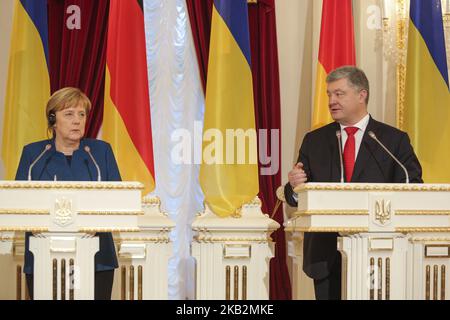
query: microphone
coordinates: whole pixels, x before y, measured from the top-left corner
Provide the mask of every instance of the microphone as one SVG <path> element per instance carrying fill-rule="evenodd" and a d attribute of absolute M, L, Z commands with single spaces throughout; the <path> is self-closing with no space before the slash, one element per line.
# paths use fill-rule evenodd
<path fill-rule="evenodd" d="M 336 135 L 338 142 L 339 149 L 340 167 L 341 175 L 340 182 L 343 183 L 344 183 L 344 176 L 343 159 L 342 153 L 341 136 L 341 131 L 339 130 L 336 131 Z"/>
<path fill-rule="evenodd" d="M 96 161 L 90 151 L 90 147 L 89 146 L 85 146 L 84 149 L 89 155 L 95 166 L 97 170 L 98 177 L 97 181 L 101 182 L 101 172 L 99 167 Z"/>
<path fill-rule="evenodd" d="M 409 181 L 409 175 L 407 170 L 405 166 L 388 150 L 381 141 L 380 142 L 373 131 L 369 131 L 368 134 L 368 135 L 378 143 L 390 156 L 390 157 L 396 161 L 398 165 L 402 168 L 405 174 L 406 181 L 405 181 L 408 185 Z"/>
<path fill-rule="evenodd" d="M 47 144 L 44 149 L 39 155 L 31 164 L 29 167 L 28 174 L 28 181 L 31 181 L 31 173 L 32 169 L 34 166 L 42 157 L 47 151 L 51 149 L 51 144 Z"/>

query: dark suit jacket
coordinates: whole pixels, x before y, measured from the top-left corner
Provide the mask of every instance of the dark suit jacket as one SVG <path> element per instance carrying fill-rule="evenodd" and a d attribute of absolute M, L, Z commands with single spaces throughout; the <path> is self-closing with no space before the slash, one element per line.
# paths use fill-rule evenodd
<path fill-rule="evenodd" d="M 381 142 L 392 152 L 407 169 L 411 183 L 422 183 L 422 171 L 421 166 L 414 152 L 407 134 L 397 129 L 370 118 L 369 122 L 363 137 L 357 157 L 351 182 L 386 183 L 400 183 L 405 182 L 405 174 L 401 168 L 367 133 L 372 130 Z M 340 182 L 340 170 L 339 149 L 335 131 L 340 130 L 339 124 L 335 122 L 306 134 L 299 152 L 298 162 L 302 162 L 309 182 Z M 337 256 L 337 233 L 305 233 L 304 246 L 303 269 L 308 276 L 314 279 L 323 279 L 329 275 Z M 297 206 L 297 202 L 292 198 L 293 192 L 292 188 L 288 182 L 284 188 L 286 200 L 291 206 Z"/>
<path fill-rule="evenodd" d="M 56 151 L 54 140 L 45 140 L 29 144 L 24 147 L 16 175 L 16 180 L 27 180 L 30 165 L 39 155 L 44 149 L 47 144 L 53 145 L 34 166 L 31 173 L 32 180 L 53 181 L 56 175 L 57 181 L 97 181 L 97 169 L 89 156 L 84 149 L 85 146 L 89 146 L 92 154 L 100 167 L 101 175 L 103 181 L 120 181 L 121 177 L 110 145 L 103 141 L 92 139 L 81 139 L 79 150 L 76 150 L 73 154 L 70 166 L 64 154 Z M 99 237 L 99 245 L 100 249 L 95 258 L 95 263 L 96 271 L 112 270 L 118 267 L 117 259 L 114 244 L 111 233 L 96 233 Z M 29 250 L 29 238 L 32 233 L 26 233 L 25 245 L 26 247 L 24 273 L 32 274 L 34 262 L 33 254 Z"/>

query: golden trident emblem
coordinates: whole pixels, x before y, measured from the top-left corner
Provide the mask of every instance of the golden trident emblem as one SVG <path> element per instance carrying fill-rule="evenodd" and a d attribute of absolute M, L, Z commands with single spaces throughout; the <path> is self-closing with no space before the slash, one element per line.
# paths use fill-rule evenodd
<path fill-rule="evenodd" d="M 379 222 L 382 226 L 383 225 L 388 221 L 391 219 L 391 202 L 389 201 L 381 200 L 382 201 L 378 200 L 375 205 L 375 220 Z"/>
<path fill-rule="evenodd" d="M 66 198 L 60 198 L 62 199 L 57 199 L 55 205 L 55 223 L 61 226 L 69 225 L 72 221 L 72 201 Z"/>

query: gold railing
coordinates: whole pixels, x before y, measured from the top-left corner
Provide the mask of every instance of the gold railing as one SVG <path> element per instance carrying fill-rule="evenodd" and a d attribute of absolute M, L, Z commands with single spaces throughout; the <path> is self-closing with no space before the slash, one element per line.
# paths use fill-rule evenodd
<path fill-rule="evenodd" d="M 391 274 L 391 269 L 390 258 L 385 258 L 384 267 L 383 266 L 383 258 L 379 257 L 377 260 L 377 264 L 375 266 L 375 258 L 371 257 L 369 261 L 369 267 L 371 279 L 369 293 L 369 300 L 375 300 L 375 290 L 376 292 L 376 300 L 383 300 L 383 284 L 384 286 L 384 300 L 390 300 Z"/>
<path fill-rule="evenodd" d="M 135 300 L 135 288 L 137 288 L 137 300 L 143 300 L 143 266 L 139 265 L 136 269 L 134 265 L 130 265 L 128 269 L 128 278 L 127 275 L 127 267 L 122 265 L 121 270 L 121 300 Z M 137 270 L 137 275 L 134 274 Z M 128 291 L 128 296 L 126 295 Z"/>
<path fill-rule="evenodd" d="M 446 296 L 446 266 L 441 264 L 440 271 L 440 280 L 439 277 L 439 265 L 427 265 L 425 269 L 425 299 L 430 301 L 432 297 L 433 300 L 445 300 Z M 431 282 L 431 278 L 434 280 Z M 433 274 L 430 273 L 433 272 Z"/>
<path fill-rule="evenodd" d="M 233 268 L 233 287 L 231 289 L 231 277 L 232 279 L 231 272 L 232 268 L 229 264 L 225 268 L 225 300 L 231 300 L 231 290 L 233 289 L 233 298 L 235 300 L 247 300 L 248 278 L 248 267 L 244 265 L 243 267 L 242 265 L 241 287 L 239 287 L 239 280 L 240 268 L 237 264 Z M 241 289 L 241 294 L 239 297 L 239 289 Z"/>

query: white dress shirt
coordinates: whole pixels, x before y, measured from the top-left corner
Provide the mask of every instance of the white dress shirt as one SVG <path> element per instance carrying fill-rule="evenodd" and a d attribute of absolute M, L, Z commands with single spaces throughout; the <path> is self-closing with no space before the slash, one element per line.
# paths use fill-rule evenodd
<path fill-rule="evenodd" d="M 366 116 L 362 118 L 359 122 L 351 126 L 345 126 L 341 124 L 340 126 L 341 130 L 341 135 L 342 145 L 344 149 L 348 136 L 345 130 L 346 127 L 357 127 L 358 131 L 354 134 L 355 138 L 355 162 L 361 145 L 363 136 L 368 124 L 370 117 L 369 113 Z M 296 193 L 293 193 L 293 198 L 297 201 L 298 201 L 298 197 Z"/>
<path fill-rule="evenodd" d="M 363 136 L 368 124 L 370 117 L 369 113 L 367 115 L 354 125 L 350 126 L 345 126 L 341 124 L 340 126 L 341 128 L 342 146 L 345 150 L 345 146 L 347 139 L 348 136 L 345 130 L 346 127 L 357 127 L 358 129 L 354 136 L 355 138 L 355 162 L 361 145 Z"/>

